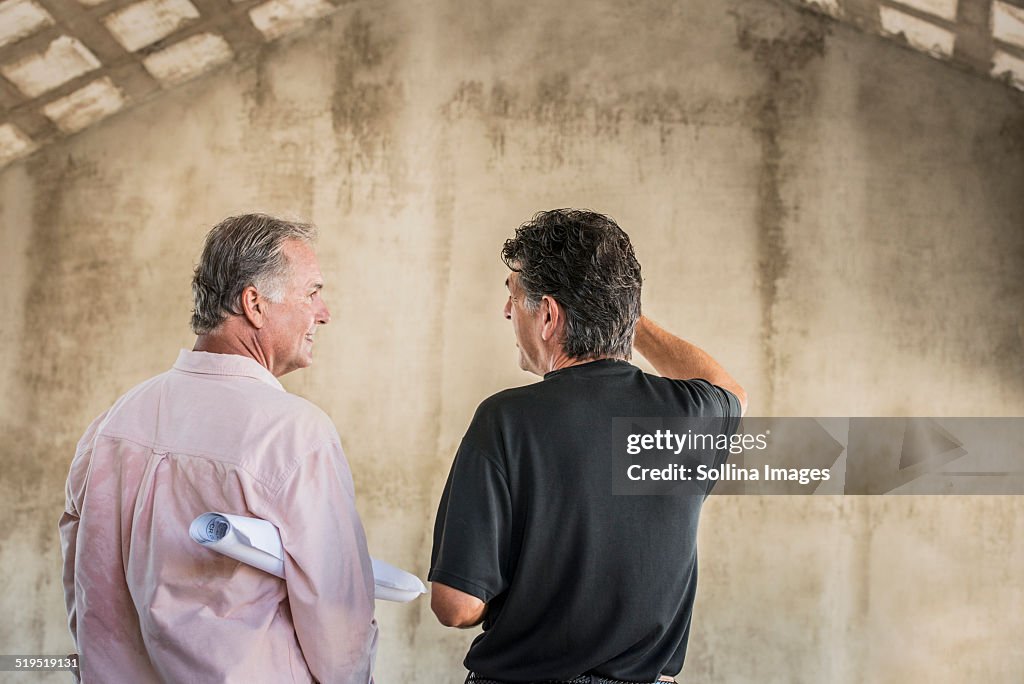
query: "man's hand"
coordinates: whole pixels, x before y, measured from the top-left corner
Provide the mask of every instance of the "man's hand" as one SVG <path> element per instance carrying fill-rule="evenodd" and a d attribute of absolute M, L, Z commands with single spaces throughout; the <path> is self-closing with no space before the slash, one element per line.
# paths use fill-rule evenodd
<path fill-rule="evenodd" d="M 634 349 L 646 358 L 661 375 L 675 379 L 688 379 L 699 378 L 732 392 L 739 401 L 744 414 L 747 407 L 747 395 L 743 388 L 726 370 L 704 351 L 665 330 L 645 316 L 641 316 L 637 324 Z"/>
<path fill-rule="evenodd" d="M 441 583 L 433 582 L 431 586 L 431 608 L 442 625 L 449 627 L 469 628 L 476 625 L 483 621 L 488 605 L 476 597 Z"/>

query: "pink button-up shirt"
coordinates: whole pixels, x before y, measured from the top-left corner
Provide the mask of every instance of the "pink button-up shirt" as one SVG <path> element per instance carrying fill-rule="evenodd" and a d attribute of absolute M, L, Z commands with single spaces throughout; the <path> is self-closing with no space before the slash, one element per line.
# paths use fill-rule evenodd
<path fill-rule="evenodd" d="M 249 357 L 183 351 L 172 369 L 132 389 L 89 427 L 78 446 L 67 481 L 65 512 L 60 522 L 64 568 L 63 581 L 70 628 L 77 645 L 82 679 L 88 684 L 240 682 L 246 684 L 308 682 L 368 683 L 376 650 L 373 577 L 363 529 L 355 508 L 353 481 L 335 428 L 324 412 L 300 397 L 287 393 L 269 371 Z M 188 535 L 189 522 L 208 510 L 263 518 L 278 526 L 285 551 L 285 581 L 199 546 Z"/>

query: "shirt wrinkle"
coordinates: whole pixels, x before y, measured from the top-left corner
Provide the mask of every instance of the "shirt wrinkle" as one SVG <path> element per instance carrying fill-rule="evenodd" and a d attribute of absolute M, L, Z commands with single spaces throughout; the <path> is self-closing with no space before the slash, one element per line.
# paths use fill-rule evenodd
<path fill-rule="evenodd" d="M 130 436 L 109 432 L 96 434 L 96 439 L 105 438 L 133 443 L 140 447 L 151 451 L 153 455 L 203 459 L 217 462 L 237 468 L 247 474 L 255 481 L 265 487 L 276 496 L 285 483 L 293 476 L 304 459 L 327 446 L 336 446 L 340 447 L 340 443 L 330 439 L 326 439 L 304 453 L 302 457 L 295 458 L 286 472 L 279 477 L 279 482 L 274 483 L 268 482 L 241 463 L 237 463 L 219 454 L 199 452 L 191 452 L 168 445 L 149 443 Z M 83 457 L 87 456 L 91 449 L 82 453 Z"/>
<path fill-rule="evenodd" d="M 470 445 L 467 450 L 467 455 L 471 454 L 491 464 L 497 469 L 498 473 L 507 484 L 508 480 L 506 468 L 500 461 L 498 458 L 493 458 L 484 451 L 483 449 Z"/>
<path fill-rule="evenodd" d="M 172 369 L 134 387 L 95 420 L 78 444 L 65 487 L 65 509 L 59 524 L 64 562 L 63 585 L 70 630 L 80 657 L 82 682 L 273 682 L 277 684 L 368 684 L 376 649 L 372 572 L 364 532 L 353 500 L 351 476 L 337 433 L 326 414 L 307 401 L 286 392 L 267 370 L 249 358 L 182 351 Z M 188 535 L 193 518 L 210 511 L 261 516 L 281 527 L 286 581 L 199 546 Z M 251 384 L 253 378 L 279 392 Z"/>

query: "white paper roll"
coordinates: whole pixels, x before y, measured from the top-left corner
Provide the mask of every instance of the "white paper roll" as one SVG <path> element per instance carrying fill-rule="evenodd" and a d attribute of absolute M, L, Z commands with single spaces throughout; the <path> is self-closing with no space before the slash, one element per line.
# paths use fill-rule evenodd
<path fill-rule="evenodd" d="M 275 526 L 268 521 L 256 518 L 212 512 L 207 512 L 195 518 L 189 527 L 189 534 L 194 541 L 215 551 L 283 579 L 284 575 L 283 550 L 279 532 Z M 371 558 L 375 584 L 375 599 L 399 602 L 408 602 L 425 593 L 427 589 L 419 578 L 385 562 Z"/>
<path fill-rule="evenodd" d="M 197 517 L 190 525 L 190 535 L 193 540 L 215 551 L 284 579 L 283 552 L 279 533 L 272 523 L 261 519 L 210 512 Z"/>
<path fill-rule="evenodd" d="M 427 591 L 420 578 L 383 561 L 371 558 L 375 584 L 375 598 L 383 600 L 398 602 L 410 602 Z"/>

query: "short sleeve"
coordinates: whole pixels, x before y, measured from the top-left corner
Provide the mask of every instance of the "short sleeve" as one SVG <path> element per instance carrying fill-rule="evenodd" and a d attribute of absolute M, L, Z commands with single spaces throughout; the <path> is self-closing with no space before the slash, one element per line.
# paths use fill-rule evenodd
<path fill-rule="evenodd" d="M 742 407 L 737 397 L 730 391 L 702 379 L 676 381 L 685 385 L 695 406 L 694 416 L 723 419 L 721 424 L 716 427 L 724 434 L 730 437 L 738 431 L 742 414 Z M 729 449 L 721 449 L 715 455 L 712 467 L 718 469 L 728 461 Z M 707 480 L 706 496 L 710 494 L 717 480 Z"/>
<path fill-rule="evenodd" d="M 506 473 L 500 464 L 471 447 L 464 440 L 454 460 L 440 503 L 435 523 L 429 580 L 449 586 L 488 602 L 508 587 L 507 565 L 509 556 L 511 507 L 511 499 Z"/>
<path fill-rule="evenodd" d="M 692 408 L 691 416 L 700 417 L 714 417 L 730 419 L 730 424 L 737 425 L 742 414 L 742 409 L 738 398 L 731 392 L 721 387 L 702 379 L 692 379 L 688 380 L 672 380 L 685 393 L 687 402 Z"/>

